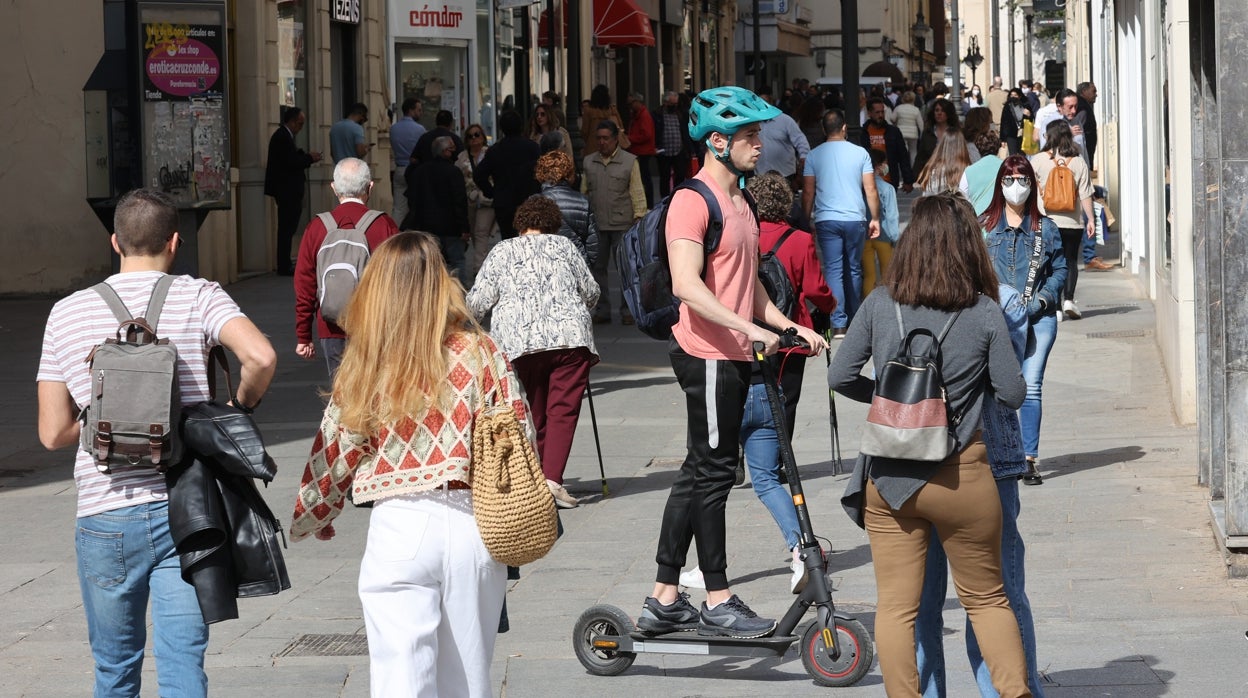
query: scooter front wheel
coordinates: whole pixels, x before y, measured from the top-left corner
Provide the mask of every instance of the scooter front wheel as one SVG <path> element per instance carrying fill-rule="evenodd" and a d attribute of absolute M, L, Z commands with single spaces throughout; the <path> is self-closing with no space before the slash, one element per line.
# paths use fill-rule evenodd
<path fill-rule="evenodd" d="M 804 668 L 817 684 L 830 687 L 847 687 L 855 684 L 867 674 L 873 663 L 873 643 L 865 627 L 857 620 L 835 618 L 835 642 L 840 654 L 834 659 L 817 622 L 810 623 L 802 635 L 801 656 Z"/>
<path fill-rule="evenodd" d="M 604 636 L 624 637 L 632 633 L 635 629 L 631 618 L 619 608 L 609 605 L 599 605 L 587 609 L 577 621 L 574 627 L 573 638 L 574 650 L 579 661 L 589 673 L 599 676 L 615 676 L 627 670 L 633 663 L 636 657 L 635 653 L 622 651 L 595 646 L 594 638 Z"/>

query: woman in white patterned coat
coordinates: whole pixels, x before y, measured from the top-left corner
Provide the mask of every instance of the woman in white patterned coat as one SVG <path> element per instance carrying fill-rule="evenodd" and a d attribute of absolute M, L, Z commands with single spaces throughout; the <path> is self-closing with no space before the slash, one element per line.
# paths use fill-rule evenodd
<path fill-rule="evenodd" d="M 543 471 L 559 508 L 574 508 L 580 503 L 563 488 L 563 479 L 591 366 L 598 362 L 590 312 L 595 307 L 600 291 L 583 257 L 570 239 L 558 234 L 564 219 L 558 206 L 549 198 L 535 194 L 518 208 L 514 218 L 518 237 L 499 242 L 485 259 L 466 301 L 479 319 L 491 313 L 490 333 L 510 360 L 529 400 Z"/>

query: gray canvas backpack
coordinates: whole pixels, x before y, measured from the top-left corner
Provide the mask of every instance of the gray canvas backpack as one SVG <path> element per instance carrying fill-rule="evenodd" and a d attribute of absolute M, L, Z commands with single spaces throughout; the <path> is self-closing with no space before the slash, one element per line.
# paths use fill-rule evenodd
<path fill-rule="evenodd" d="M 383 213 L 370 209 L 355 224 L 354 228 L 340 228 L 330 212 L 322 213 L 318 215 L 326 230 L 326 235 L 317 253 L 317 264 L 316 268 L 319 310 L 326 321 L 334 324 L 338 323 L 370 257 L 370 250 L 366 234 L 369 227 Z"/>
<path fill-rule="evenodd" d="M 167 339 L 159 339 L 156 332 L 165 299 L 175 277 L 165 274 L 156 284 L 143 317 L 134 319 L 113 288 L 104 282 L 92 287 L 103 299 L 119 322 L 116 335 L 95 346 L 87 359 L 91 376 L 91 397 L 82 415 L 81 448 L 91 454 L 99 472 L 109 473 L 114 466 L 149 466 L 163 472 L 181 460 L 182 446 L 179 430 L 182 409 L 177 371 L 178 351 Z"/>

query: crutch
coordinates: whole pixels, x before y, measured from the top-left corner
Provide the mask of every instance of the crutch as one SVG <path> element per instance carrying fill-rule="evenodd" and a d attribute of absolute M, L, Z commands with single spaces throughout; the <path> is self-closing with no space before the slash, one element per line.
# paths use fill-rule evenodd
<path fill-rule="evenodd" d="M 828 390 L 829 398 L 829 416 L 834 475 L 842 474 L 843 466 L 839 436 L 839 427 L 835 399 L 835 393 L 829 386 Z M 827 330 L 824 335 L 830 348 L 825 353 L 827 367 L 830 368 L 831 358 L 831 353 L 830 349 L 832 345 L 831 330 Z"/>
<path fill-rule="evenodd" d="M 591 423 L 597 454 L 602 485 L 603 496 L 605 497 L 609 494 L 603 459 L 594 403 L 592 396 L 592 388 L 587 379 L 586 394 L 590 411 Z"/>

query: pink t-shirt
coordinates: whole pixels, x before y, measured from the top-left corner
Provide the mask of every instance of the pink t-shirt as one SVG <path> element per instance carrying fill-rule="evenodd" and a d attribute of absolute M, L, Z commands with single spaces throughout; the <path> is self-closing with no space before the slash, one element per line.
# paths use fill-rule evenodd
<path fill-rule="evenodd" d="M 703 277 L 704 282 L 721 303 L 745 320 L 752 321 L 755 283 L 757 278 L 759 227 L 743 196 L 733 200 L 703 170 L 695 177 L 706 183 L 717 196 L 724 222 L 723 232 L 718 247 L 706 260 Z M 749 361 L 752 349 L 745 335 L 717 324 L 696 314 L 687 305 L 681 304 L 679 322 L 673 328 L 673 333 L 680 346 L 690 355 L 704 359 Z M 673 240 L 686 239 L 702 244 L 709 224 L 710 216 L 704 201 L 696 191 L 681 190 L 674 195 L 668 212 L 666 234 L 669 246 Z"/>
<path fill-rule="evenodd" d="M 181 398 L 185 406 L 209 399 L 206 364 L 208 350 L 217 343 L 220 331 L 230 320 L 243 315 L 237 305 L 216 283 L 181 275 L 172 283 L 156 328 L 158 337 L 168 340 L 178 348 L 178 373 Z M 79 409 L 89 403 L 91 385 L 89 368 L 85 361 L 94 346 L 116 333 L 119 323 L 102 298 L 92 289 L 77 292 L 55 304 L 46 325 L 37 381 L 65 383 Z M 82 517 L 116 509 L 166 499 L 165 476 L 148 467 L 114 467 L 111 474 L 100 474 L 90 454 L 75 445 L 74 478 L 78 493 L 77 516 Z M 148 271 L 113 275 L 106 279 L 135 317 L 143 314 L 161 272 Z"/>

